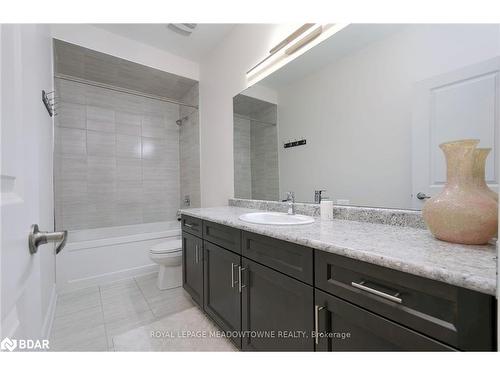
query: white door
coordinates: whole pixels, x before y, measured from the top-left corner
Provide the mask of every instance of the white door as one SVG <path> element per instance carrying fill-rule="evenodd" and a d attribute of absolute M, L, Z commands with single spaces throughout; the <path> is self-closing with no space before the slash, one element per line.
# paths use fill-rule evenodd
<path fill-rule="evenodd" d="M 445 158 L 438 144 L 448 141 L 470 138 L 480 139 L 479 147 L 487 147 L 492 148 L 486 164 L 486 179 L 489 186 L 494 190 L 498 190 L 498 171 L 499 153 L 498 136 L 500 108 L 500 57 L 468 66 L 458 70 L 422 81 L 415 85 L 412 142 L 412 170 L 413 184 L 412 200 L 414 209 L 421 209 L 426 199 L 418 199 L 417 194 L 422 193 L 428 196 L 433 196 L 441 191 L 446 180 L 446 169 Z"/>
<path fill-rule="evenodd" d="M 53 219 L 52 162 L 53 123 L 41 100 L 41 90 L 51 91 L 53 86 L 52 71 L 52 44 L 49 27 L 44 25 L 0 25 L 1 45 L 0 75 L 1 85 L 1 239 L 0 258 L 1 270 L 0 289 L 1 307 L 0 338 L 32 339 L 45 338 L 49 333 L 55 301 L 55 257 L 53 244 L 41 246 L 36 255 L 30 255 L 28 247 L 28 233 L 32 224 L 39 224 L 41 230 L 53 231 Z"/>

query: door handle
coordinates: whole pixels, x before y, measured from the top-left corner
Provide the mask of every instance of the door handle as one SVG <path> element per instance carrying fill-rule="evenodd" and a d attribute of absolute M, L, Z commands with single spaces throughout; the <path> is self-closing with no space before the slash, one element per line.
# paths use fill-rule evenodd
<path fill-rule="evenodd" d="M 235 286 L 234 274 L 234 270 L 235 266 L 238 266 L 238 264 L 231 263 L 231 288 L 234 288 Z"/>
<path fill-rule="evenodd" d="M 64 248 L 67 240 L 67 231 L 53 232 L 40 231 L 37 224 L 32 224 L 31 228 L 28 241 L 30 254 L 34 254 L 38 252 L 38 247 L 43 244 L 47 244 L 49 242 L 56 242 L 61 241 L 56 248 L 56 255 Z"/>
<path fill-rule="evenodd" d="M 318 345 L 319 343 L 319 311 L 324 309 L 326 307 L 322 306 L 315 305 L 315 318 L 314 322 L 315 336 L 315 344 Z"/>
<path fill-rule="evenodd" d="M 238 283 L 238 287 L 239 293 L 242 293 L 242 289 L 247 286 L 245 285 L 243 285 L 242 282 L 242 272 L 246 270 L 246 268 L 242 268 L 241 266 L 238 266 L 238 274 L 239 278 Z"/>
<path fill-rule="evenodd" d="M 432 197 L 430 196 L 429 196 L 422 192 L 418 192 L 420 193 L 416 193 L 418 194 L 416 195 L 417 199 L 422 200 L 428 199 Z"/>
<path fill-rule="evenodd" d="M 198 245 L 195 245 L 195 263 L 198 264 L 199 262 L 199 249 Z"/>

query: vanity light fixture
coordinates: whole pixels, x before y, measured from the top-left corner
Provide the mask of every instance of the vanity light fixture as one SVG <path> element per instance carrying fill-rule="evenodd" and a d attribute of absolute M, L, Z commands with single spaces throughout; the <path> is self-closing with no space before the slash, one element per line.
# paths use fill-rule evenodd
<path fill-rule="evenodd" d="M 269 55 L 249 70 L 246 74 L 248 86 L 250 86 L 261 80 L 270 74 L 279 69 L 312 48 L 344 28 L 350 24 L 347 23 L 340 23 L 336 24 L 305 24 L 296 30 L 286 38 L 279 43 L 269 51 Z"/>
<path fill-rule="evenodd" d="M 198 25 L 194 23 L 178 23 L 180 24 L 169 23 L 168 25 L 167 23 L 167 28 L 183 36 L 190 36 L 196 27 Z"/>

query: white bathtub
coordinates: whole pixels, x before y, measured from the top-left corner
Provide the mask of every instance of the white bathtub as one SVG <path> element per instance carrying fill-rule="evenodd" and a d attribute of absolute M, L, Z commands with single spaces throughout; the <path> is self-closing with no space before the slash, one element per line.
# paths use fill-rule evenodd
<path fill-rule="evenodd" d="M 180 237 L 180 223 L 176 221 L 152 223 L 114 227 L 72 231 L 68 232 L 68 241 L 62 252 L 56 256 L 56 277 L 58 294 L 74 290 L 148 273 L 155 272 L 159 267 L 149 259 L 149 248 L 172 237 Z"/>

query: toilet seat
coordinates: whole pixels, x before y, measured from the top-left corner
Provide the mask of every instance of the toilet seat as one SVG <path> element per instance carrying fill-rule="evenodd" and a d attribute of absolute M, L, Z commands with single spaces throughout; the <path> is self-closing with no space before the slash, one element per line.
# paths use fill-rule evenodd
<path fill-rule="evenodd" d="M 182 249 L 182 240 L 180 239 L 171 239 L 173 240 L 168 240 L 154 246 L 150 249 L 150 253 L 153 254 L 164 254 L 177 253 L 181 251 Z"/>

